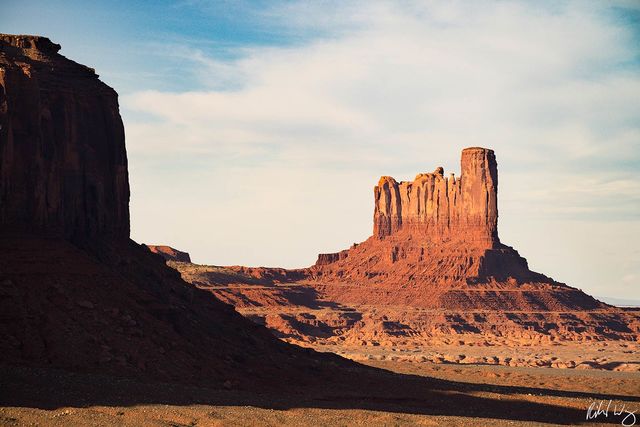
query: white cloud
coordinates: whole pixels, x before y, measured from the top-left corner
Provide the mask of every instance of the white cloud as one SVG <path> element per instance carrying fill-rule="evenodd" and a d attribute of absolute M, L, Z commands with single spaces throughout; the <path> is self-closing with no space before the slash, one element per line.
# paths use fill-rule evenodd
<path fill-rule="evenodd" d="M 244 47 L 235 60 L 210 58 L 192 46 L 178 53 L 191 60 L 204 90 L 179 93 L 144 91 L 123 98 L 124 112 L 153 114 L 154 120 L 127 120 L 127 135 L 132 167 L 134 237 L 140 240 L 179 244 L 201 262 L 300 266 L 311 263 L 317 251 L 336 250 L 366 236 L 371 226 L 371 188 L 380 174 L 393 174 L 404 180 L 441 164 L 457 172 L 461 148 L 478 144 L 496 149 L 501 172 L 501 217 L 522 214 L 528 202 L 544 208 L 527 213 L 529 222 L 557 214 L 599 223 L 598 208 L 604 200 L 609 205 L 601 214 L 638 222 L 640 143 L 640 74 L 627 64 L 637 53 L 628 28 L 616 22 L 598 3 L 579 2 L 556 5 L 519 2 L 425 2 L 389 3 L 384 2 L 334 3 L 283 3 L 263 13 L 264 24 L 287 25 L 292 34 L 316 31 L 324 37 L 285 47 Z M 162 185 L 180 205 L 164 208 L 185 222 L 175 224 L 162 211 L 166 200 L 153 200 L 153 188 Z M 531 258 L 543 253 L 545 244 L 532 243 L 521 251 Z M 528 225 L 506 221 L 506 235 L 515 236 Z M 175 165 L 159 175 L 153 170 L 170 163 Z M 553 276 L 553 260 L 542 266 Z"/>

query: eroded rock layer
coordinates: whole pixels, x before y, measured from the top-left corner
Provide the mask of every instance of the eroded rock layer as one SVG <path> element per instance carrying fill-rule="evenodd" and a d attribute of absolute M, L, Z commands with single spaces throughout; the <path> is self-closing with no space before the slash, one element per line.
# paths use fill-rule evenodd
<path fill-rule="evenodd" d="M 549 286 L 555 289 L 568 288 L 543 275 L 530 271 L 526 260 L 514 249 L 500 242 L 497 229 L 498 213 L 497 204 L 498 174 L 496 158 L 492 150 L 476 147 L 463 149 L 461 160 L 461 176 L 445 178 L 443 169 L 439 166 L 433 174 L 421 173 L 411 182 L 398 182 L 390 177 L 382 177 L 374 190 L 374 220 L 373 235 L 366 241 L 338 254 L 320 254 L 317 264 L 309 269 L 309 278 L 324 286 L 328 283 L 341 283 L 339 292 L 343 297 L 348 294 L 355 298 L 355 294 L 344 291 L 352 284 L 361 282 L 369 295 L 376 293 L 375 286 L 390 287 L 419 287 L 423 292 L 409 298 L 418 297 L 417 304 L 433 307 L 455 307 L 459 299 L 461 309 L 470 298 L 446 298 L 448 288 L 476 290 L 514 290 Z M 587 308 L 599 306 L 598 302 L 590 301 Z M 403 294 L 394 293 L 394 298 L 400 300 Z M 570 300 L 562 305 L 572 309 Z M 585 298 L 578 298 L 575 303 L 579 305 Z M 550 297 L 549 303 L 557 299 Z"/>
<path fill-rule="evenodd" d="M 123 125 L 120 117 L 116 92 L 99 80 L 93 69 L 78 64 L 58 54 L 60 46 L 43 37 L 0 35 L 0 227 L 5 230 L 38 230 L 71 238 L 108 235 L 119 238 L 129 238 L 129 190 Z"/>
<path fill-rule="evenodd" d="M 496 159 L 493 150 L 474 147 L 463 150 L 461 162 L 461 175 L 457 180 L 454 174 L 445 178 L 443 168 L 439 167 L 432 173 L 420 173 L 410 182 L 397 182 L 393 177 L 383 176 L 374 190 L 374 228 L 373 235 L 379 239 L 403 230 L 410 230 L 412 234 L 419 234 L 423 240 L 438 241 L 450 240 L 470 243 L 475 242 L 490 246 L 499 242 L 497 230 L 497 198 L 498 180 Z"/>
<path fill-rule="evenodd" d="M 374 190 L 374 234 L 364 242 L 334 254 L 320 254 L 315 266 L 283 274 L 281 269 L 229 268 L 173 263 L 184 279 L 234 305 L 239 311 L 255 321 L 267 325 L 282 339 L 314 345 L 420 346 L 458 336 L 460 340 L 499 343 L 607 340 L 638 340 L 640 336 L 640 312 L 610 307 L 577 289 L 530 270 L 526 260 L 515 249 L 499 242 L 497 200 L 498 174 L 496 158 L 492 150 L 475 147 L 462 150 L 460 178 L 446 178 L 441 167 L 433 173 L 419 174 L 412 182 L 398 182 L 390 177 L 382 177 Z"/>
<path fill-rule="evenodd" d="M 220 385 L 226 388 L 279 385 L 284 377 L 298 384 L 309 378 L 308 369 L 314 369 L 314 378 L 331 377 L 336 369 L 354 366 L 339 358 L 300 349 L 277 340 L 265 328 L 248 321 L 226 304 L 185 282 L 158 256 L 129 239 L 129 190 L 124 135 L 115 92 L 100 81 L 94 71 L 58 55 L 59 46 L 43 37 L 0 35 L 0 364 L 49 367 Z"/>

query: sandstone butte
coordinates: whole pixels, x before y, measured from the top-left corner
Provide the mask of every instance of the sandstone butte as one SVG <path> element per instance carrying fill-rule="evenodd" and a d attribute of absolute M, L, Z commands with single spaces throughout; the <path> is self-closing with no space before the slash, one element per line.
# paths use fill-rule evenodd
<path fill-rule="evenodd" d="M 298 344 L 391 346 L 451 342 L 457 339 L 510 344 L 562 341 L 617 340 L 637 341 L 640 337 L 640 313 L 607 305 L 577 289 L 530 270 L 526 261 L 516 250 L 500 242 L 498 230 L 498 169 L 494 151 L 473 146 L 462 151 L 460 177 L 446 176 L 440 166 L 432 173 L 419 173 L 412 182 L 400 182 L 383 175 L 374 189 L 373 235 L 364 242 L 337 253 L 320 254 L 315 265 L 299 270 L 260 268 L 201 266 L 183 263 L 171 263 L 185 279 L 235 306 L 244 315 L 271 328 L 277 336 Z"/>
<path fill-rule="evenodd" d="M 314 381 L 349 374 L 356 365 L 339 357 L 294 347 L 275 338 L 267 329 L 245 319 L 229 306 L 187 283 L 158 256 L 129 238 L 129 188 L 125 138 L 116 92 L 99 80 L 94 70 L 59 55 L 60 46 L 41 36 L 0 35 L 0 254 L 0 365 L 71 369 L 75 371 L 146 377 L 153 379 L 198 382 L 228 387 L 255 387 L 306 382 L 312 369 Z"/>
<path fill-rule="evenodd" d="M 411 182 L 398 182 L 390 177 L 382 177 L 374 189 L 374 215 L 373 236 L 361 244 L 336 254 L 320 254 L 316 265 L 307 270 L 307 278 L 320 283 L 333 283 L 343 302 L 351 301 L 361 303 L 380 301 L 386 305 L 409 305 L 428 308 L 464 310 L 561 311 L 607 309 L 607 306 L 578 290 L 557 282 L 541 274 L 530 271 L 527 262 L 515 249 L 501 243 L 498 234 L 498 174 L 496 158 L 492 150 L 474 147 L 462 151 L 460 177 L 445 177 L 441 166 L 432 173 L 421 173 Z M 357 290 L 366 287 L 366 295 Z M 390 289 L 398 290 L 387 294 Z"/>

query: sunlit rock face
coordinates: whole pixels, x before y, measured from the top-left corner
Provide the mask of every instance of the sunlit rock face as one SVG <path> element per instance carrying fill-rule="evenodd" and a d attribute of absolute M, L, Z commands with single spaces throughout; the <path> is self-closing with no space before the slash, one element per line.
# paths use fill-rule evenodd
<path fill-rule="evenodd" d="M 407 283 L 440 284 L 452 286 L 496 279 L 501 280 L 512 279 L 520 282 L 550 280 L 544 276 L 530 271 L 526 261 L 512 248 L 501 243 L 498 236 L 498 171 L 496 157 L 493 150 L 477 147 L 463 149 L 461 157 L 461 173 L 458 178 L 453 173 L 447 178 L 442 167 L 437 167 L 433 173 L 419 173 L 413 181 L 396 181 L 393 177 L 382 176 L 374 189 L 373 235 L 366 241 L 347 250 L 334 254 L 321 254 L 312 270 L 325 279 L 332 277 L 346 278 L 372 283 Z"/>
<path fill-rule="evenodd" d="M 284 271 L 280 269 L 204 266 L 181 263 L 173 264 L 187 281 L 204 286 L 217 297 L 234 305 L 239 312 L 268 327 L 279 337 L 296 343 L 344 348 L 370 346 L 419 348 L 453 340 L 501 344 L 601 340 L 610 339 L 636 341 L 640 333 L 639 314 L 608 306 L 577 289 L 530 270 L 526 261 L 516 250 L 499 241 L 497 201 L 498 173 L 495 153 L 489 149 L 473 147 L 462 151 L 460 177 L 446 177 L 440 166 L 432 173 L 419 173 L 412 182 L 400 182 L 384 175 L 374 189 L 373 235 L 365 241 L 338 252 L 319 255 L 316 264 L 306 269 Z"/>
<path fill-rule="evenodd" d="M 397 182 L 393 177 L 383 176 L 374 190 L 374 228 L 373 235 L 378 238 L 383 238 L 401 230 L 411 230 L 412 234 L 419 235 L 421 239 L 433 241 L 456 240 L 482 242 L 490 246 L 499 242 L 497 228 L 498 211 L 497 206 L 497 192 L 498 186 L 497 165 L 494 152 L 488 149 L 474 147 L 463 150 L 461 162 L 461 176 L 457 179 L 454 174 L 445 178 L 443 168 L 439 167 L 432 173 L 422 173 L 417 175 L 413 181 Z"/>

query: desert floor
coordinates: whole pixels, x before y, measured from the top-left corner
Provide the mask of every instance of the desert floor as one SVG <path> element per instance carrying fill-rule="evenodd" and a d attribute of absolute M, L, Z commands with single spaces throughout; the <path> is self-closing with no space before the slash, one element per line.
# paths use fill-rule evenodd
<path fill-rule="evenodd" d="M 601 369 L 566 369 L 488 364 L 436 363 L 386 355 L 363 362 L 373 367 L 357 384 L 311 385 L 280 384 L 273 390 L 257 390 L 216 389 L 161 383 L 149 383 L 105 376 L 66 373 L 61 371 L 10 367 L 1 368 L 0 405 L 0 426 L 40 425 L 80 425 L 103 426 L 126 425 L 175 426 L 264 425 L 419 425 L 473 426 L 498 425 L 623 425 L 640 425 L 640 372 L 624 372 Z M 563 349 L 565 359 L 570 359 L 570 353 L 602 354 L 598 347 L 585 344 Z M 601 403 L 600 409 L 609 409 L 592 420 L 587 420 L 588 408 Z"/>
<path fill-rule="evenodd" d="M 492 343 L 481 337 L 473 339 L 460 334 L 459 338 L 443 339 L 427 341 L 422 345 L 411 344 L 395 346 L 362 346 L 308 345 L 316 350 L 332 352 L 353 360 L 364 363 L 379 361 L 402 362 L 431 362 L 436 364 L 483 365 L 500 365 L 514 367 L 549 367 L 561 369 L 586 370 L 592 369 L 640 373 L 640 343 L 625 341 L 601 341 L 567 342 L 533 343 L 529 341 L 512 340 Z"/>

